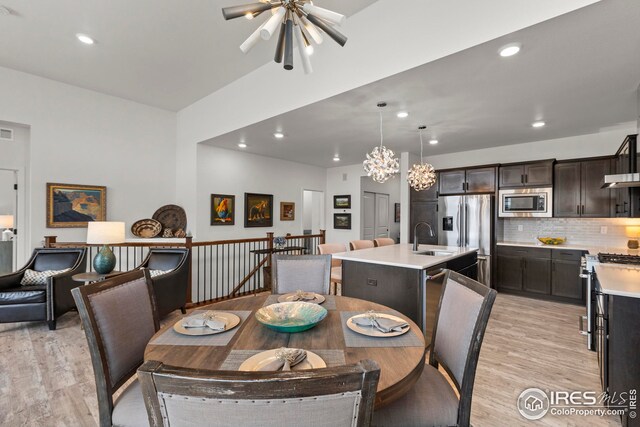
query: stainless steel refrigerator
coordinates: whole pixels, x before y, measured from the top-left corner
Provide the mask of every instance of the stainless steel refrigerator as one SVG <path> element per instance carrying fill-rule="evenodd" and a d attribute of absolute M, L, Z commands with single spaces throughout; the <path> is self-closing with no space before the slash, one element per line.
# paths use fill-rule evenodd
<path fill-rule="evenodd" d="M 492 222 L 494 205 L 494 199 L 492 195 L 465 195 L 461 196 L 440 196 L 438 204 L 438 245 L 478 248 L 478 281 L 490 287 L 491 277 L 490 271 L 491 261 Z"/>

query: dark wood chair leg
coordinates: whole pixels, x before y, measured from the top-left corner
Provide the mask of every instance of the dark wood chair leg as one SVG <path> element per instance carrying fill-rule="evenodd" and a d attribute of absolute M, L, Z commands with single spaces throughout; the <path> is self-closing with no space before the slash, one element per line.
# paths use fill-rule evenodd
<path fill-rule="evenodd" d="M 52 320 L 47 322 L 48 324 L 49 330 L 56 330 L 56 320 Z"/>
<path fill-rule="evenodd" d="M 186 314 L 187 312 L 185 306 L 182 306 L 180 309 L 182 314 Z"/>

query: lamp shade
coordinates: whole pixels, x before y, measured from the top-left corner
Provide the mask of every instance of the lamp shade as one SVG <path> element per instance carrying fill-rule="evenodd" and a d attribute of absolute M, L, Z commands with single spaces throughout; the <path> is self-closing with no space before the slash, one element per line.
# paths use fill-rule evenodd
<path fill-rule="evenodd" d="M 626 233 L 627 237 L 636 238 L 636 239 L 640 237 L 640 225 L 635 225 L 631 226 L 626 226 Z"/>
<path fill-rule="evenodd" d="M 5 229 L 14 227 L 14 219 L 13 215 L 0 215 L 0 228 Z"/>
<path fill-rule="evenodd" d="M 99 221 L 96 222 L 88 222 L 87 239 L 87 244 L 99 244 L 104 245 L 122 243 L 125 241 L 125 222 Z"/>

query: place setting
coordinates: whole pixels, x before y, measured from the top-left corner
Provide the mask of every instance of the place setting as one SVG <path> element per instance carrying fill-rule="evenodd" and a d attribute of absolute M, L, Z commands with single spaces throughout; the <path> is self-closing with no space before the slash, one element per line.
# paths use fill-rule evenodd
<path fill-rule="evenodd" d="M 280 295 L 278 296 L 277 301 L 281 303 L 288 302 L 294 302 L 299 301 L 311 303 L 320 304 L 324 303 L 326 299 L 323 295 L 313 292 L 307 292 L 300 290 L 296 290 L 298 291 Z"/>
<path fill-rule="evenodd" d="M 407 321 L 400 317 L 389 313 L 376 311 L 368 311 L 364 313 L 341 312 L 346 347 L 378 347 L 422 345 L 422 341 L 415 334 L 406 334 L 411 330 L 411 326 Z"/>
<path fill-rule="evenodd" d="M 243 371 L 292 371 L 322 368 L 327 366 L 324 360 L 317 354 L 308 350 L 293 348 L 283 348 L 285 347 L 260 352 L 248 358 L 239 366 L 238 370 Z"/>

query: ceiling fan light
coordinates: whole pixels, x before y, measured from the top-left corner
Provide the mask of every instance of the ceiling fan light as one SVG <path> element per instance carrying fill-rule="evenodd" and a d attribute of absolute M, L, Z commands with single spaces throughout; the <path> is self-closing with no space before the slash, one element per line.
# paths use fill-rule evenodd
<path fill-rule="evenodd" d="M 313 71 L 310 60 L 308 51 L 307 50 L 307 46 L 305 46 L 303 35 L 299 25 L 295 25 L 295 34 L 298 47 L 301 59 L 302 64 L 305 74 L 309 74 Z"/>
<path fill-rule="evenodd" d="M 319 18 L 312 14 L 308 14 L 307 18 L 310 22 L 318 27 L 324 31 L 328 35 L 337 43 L 342 46 L 344 46 L 348 40 L 346 36 L 341 33 L 336 29 Z"/>
<path fill-rule="evenodd" d="M 285 16 L 287 10 L 283 7 L 279 7 L 275 12 L 265 23 L 262 28 L 260 33 L 263 40 L 269 40 L 273 35 L 278 27 L 278 25 L 282 20 Z"/>
<path fill-rule="evenodd" d="M 273 8 L 277 6 L 277 4 L 265 3 L 252 3 L 243 5 L 222 8 L 223 17 L 227 20 L 233 19 L 244 16 L 245 18 L 249 14 L 253 15 Z"/>
<path fill-rule="evenodd" d="M 346 20 L 346 16 L 333 11 L 316 6 L 310 3 L 306 3 L 303 7 L 303 10 L 308 14 L 313 14 L 319 18 L 339 26 L 343 25 Z"/>

